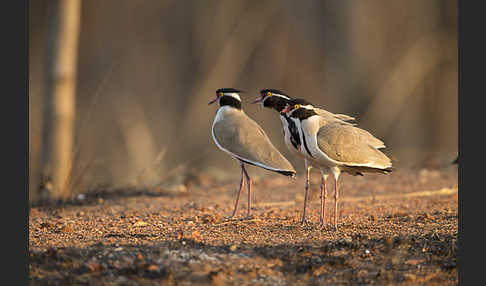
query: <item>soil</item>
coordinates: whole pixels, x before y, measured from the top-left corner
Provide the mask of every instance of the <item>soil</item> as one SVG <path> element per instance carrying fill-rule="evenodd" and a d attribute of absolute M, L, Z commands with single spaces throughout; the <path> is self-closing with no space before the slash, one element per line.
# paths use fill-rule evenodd
<path fill-rule="evenodd" d="M 60 205 L 46 204 L 30 207 L 29 224 L 29 263 L 30 285 L 292 285 L 457 285 L 458 193 L 457 166 L 439 169 L 399 170 L 389 175 L 371 174 L 355 177 L 344 174 L 340 176 L 339 211 L 338 231 L 332 228 L 334 199 L 333 182 L 328 182 L 326 229 L 319 229 L 320 184 L 318 174 L 314 171 L 308 208 L 308 224 L 301 227 L 304 187 L 304 177 L 293 179 L 276 174 L 261 178 L 253 177 L 252 200 L 252 218 L 246 218 L 246 188 L 242 196 L 236 217 L 230 220 L 239 180 L 218 181 L 205 174 L 191 175 L 183 185 L 171 190 L 160 188 L 141 190 L 132 189 L 101 191 L 80 196 L 75 200 Z"/>

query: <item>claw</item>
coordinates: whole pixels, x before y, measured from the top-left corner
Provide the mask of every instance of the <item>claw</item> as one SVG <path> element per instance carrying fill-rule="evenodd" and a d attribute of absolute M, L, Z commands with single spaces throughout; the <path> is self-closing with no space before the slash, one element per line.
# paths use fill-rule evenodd
<path fill-rule="evenodd" d="M 243 219 L 246 220 L 251 220 L 255 218 L 253 215 L 248 215 Z"/>
<path fill-rule="evenodd" d="M 304 216 L 301 221 L 301 226 L 305 226 L 308 225 L 308 222 L 306 218 Z"/>

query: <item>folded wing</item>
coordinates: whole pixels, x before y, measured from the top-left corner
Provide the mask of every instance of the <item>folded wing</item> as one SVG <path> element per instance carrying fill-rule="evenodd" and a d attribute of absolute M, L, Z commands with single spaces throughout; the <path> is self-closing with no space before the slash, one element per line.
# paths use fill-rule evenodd
<path fill-rule="evenodd" d="M 344 165 L 351 166 L 358 166 L 382 169 L 390 168 L 392 164 L 390 159 L 378 149 L 384 147 L 383 142 L 375 137 L 367 131 L 350 125 L 337 122 L 333 122 L 325 125 L 320 128 L 317 134 L 317 143 L 319 148 L 330 158 Z"/>
<path fill-rule="evenodd" d="M 213 127 L 213 135 L 218 144 L 225 150 L 244 162 L 286 175 L 291 176 L 295 175 L 295 170 L 288 160 L 277 150 L 261 127 L 244 113 L 235 113 L 215 123 Z"/>

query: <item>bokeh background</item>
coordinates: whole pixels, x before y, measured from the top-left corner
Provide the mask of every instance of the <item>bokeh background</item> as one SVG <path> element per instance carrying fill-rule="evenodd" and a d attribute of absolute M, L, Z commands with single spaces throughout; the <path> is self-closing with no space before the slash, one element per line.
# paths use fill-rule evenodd
<path fill-rule="evenodd" d="M 458 89 L 457 0 L 397 0 L 335 1 L 313 0 L 246 1 L 108 0 L 82 0 L 79 8 L 79 30 L 77 34 L 74 115 L 71 188 L 67 194 L 85 193 L 100 186 L 155 186 L 163 182 L 180 180 L 192 172 L 202 172 L 218 178 L 240 177 L 238 164 L 215 146 L 210 135 L 211 123 L 218 106 L 206 104 L 214 97 L 216 88 L 233 87 L 247 91 L 242 97 L 244 110 L 262 126 L 277 147 L 294 165 L 299 174 L 303 174 L 303 162 L 292 157 L 284 146 L 280 120 L 275 112 L 250 103 L 262 88 L 278 88 L 295 97 L 303 97 L 328 111 L 356 116 L 358 125 L 384 141 L 388 147 L 384 151 L 394 158 L 397 168 L 439 167 L 449 164 L 456 157 L 458 148 Z M 58 1 L 29 1 L 30 18 L 29 57 L 30 91 L 29 101 L 30 169 L 30 201 L 39 200 L 45 185 L 45 163 L 42 159 L 46 149 L 46 109 L 50 91 L 48 87 L 49 59 L 57 52 L 48 31 L 53 19 L 51 9 Z M 251 173 L 266 176 L 268 172 L 250 168 Z"/>

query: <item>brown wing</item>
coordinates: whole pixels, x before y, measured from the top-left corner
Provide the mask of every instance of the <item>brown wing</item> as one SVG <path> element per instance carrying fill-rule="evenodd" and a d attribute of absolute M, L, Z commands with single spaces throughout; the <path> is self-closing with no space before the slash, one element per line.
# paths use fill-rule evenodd
<path fill-rule="evenodd" d="M 346 165 L 365 165 L 369 167 L 380 168 L 386 168 L 391 167 L 391 160 L 376 148 L 377 142 L 382 142 L 367 131 L 350 125 L 334 122 L 335 123 L 330 123 L 320 128 L 317 134 L 317 142 L 320 149 L 329 157 L 334 160 L 342 163 Z"/>
<path fill-rule="evenodd" d="M 243 112 L 239 113 L 234 113 L 215 123 L 213 129 L 214 136 L 220 146 L 235 155 L 240 159 L 248 163 L 256 165 L 266 169 L 275 171 L 280 170 L 295 174 L 295 170 L 289 162 L 273 145 L 268 137 L 259 125 L 245 114 Z"/>

